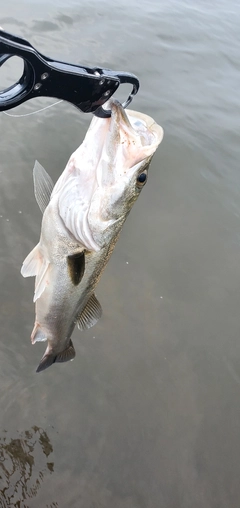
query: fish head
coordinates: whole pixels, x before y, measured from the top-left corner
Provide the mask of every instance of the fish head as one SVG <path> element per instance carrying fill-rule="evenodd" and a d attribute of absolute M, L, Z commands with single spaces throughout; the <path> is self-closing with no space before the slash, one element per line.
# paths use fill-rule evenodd
<path fill-rule="evenodd" d="M 111 109 L 111 118 L 105 118 L 93 117 L 83 142 L 70 158 L 66 167 L 55 186 L 52 193 L 50 204 L 55 202 L 52 198 L 56 198 L 58 205 L 58 212 L 66 228 L 83 248 L 90 251 L 98 251 L 110 241 L 112 236 L 120 229 L 130 210 L 140 193 L 147 180 L 149 164 L 155 152 L 163 137 L 163 130 L 150 116 L 137 112 L 123 109 L 122 105 L 116 100 L 111 99 L 106 107 Z"/>
<path fill-rule="evenodd" d="M 118 228 L 123 223 L 147 181 L 149 165 L 154 154 L 163 137 L 163 130 L 150 116 L 137 112 L 123 109 L 122 105 L 116 100 L 110 101 L 111 117 L 106 119 L 94 118 L 91 125 L 91 130 L 96 143 L 101 143 L 101 155 L 96 165 L 96 187 L 92 197 L 88 215 L 88 220 L 94 239 L 98 244 L 106 241 L 108 231 L 110 233 L 114 227 Z"/>

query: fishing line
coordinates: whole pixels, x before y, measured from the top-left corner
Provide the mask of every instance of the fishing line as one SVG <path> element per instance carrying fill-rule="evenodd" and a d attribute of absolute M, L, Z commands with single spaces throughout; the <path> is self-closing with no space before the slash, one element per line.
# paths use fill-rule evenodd
<path fill-rule="evenodd" d="M 60 100 L 52 104 L 42 108 L 36 111 L 24 114 L 20 114 L 14 115 L 16 114 L 10 114 L 5 111 L 2 111 L 2 113 L 10 117 L 12 117 L 17 118 L 30 116 L 41 112 L 50 108 L 64 101 L 62 100 Z"/>

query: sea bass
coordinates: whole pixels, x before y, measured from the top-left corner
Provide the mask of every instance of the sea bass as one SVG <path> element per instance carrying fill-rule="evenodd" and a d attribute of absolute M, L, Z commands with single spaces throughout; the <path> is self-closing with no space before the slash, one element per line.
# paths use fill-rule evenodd
<path fill-rule="evenodd" d="M 76 324 L 81 331 L 95 325 L 103 312 L 94 292 L 96 286 L 113 250 L 128 214 L 146 182 L 151 159 L 163 137 L 163 129 L 147 115 L 129 110 L 125 111 L 118 101 L 112 99 L 107 106 L 111 108 L 111 118 L 93 117 L 83 142 L 70 158 L 65 169 L 54 186 L 50 177 L 41 165 L 36 161 L 33 172 L 35 197 L 43 214 L 40 241 L 24 261 L 21 272 L 24 277 L 36 276 L 34 298 L 36 314 L 35 323 L 31 337 L 32 343 L 48 340 L 47 349 L 37 369 L 37 373 L 57 362 L 64 362 L 75 358 L 75 351 L 70 337 Z"/>

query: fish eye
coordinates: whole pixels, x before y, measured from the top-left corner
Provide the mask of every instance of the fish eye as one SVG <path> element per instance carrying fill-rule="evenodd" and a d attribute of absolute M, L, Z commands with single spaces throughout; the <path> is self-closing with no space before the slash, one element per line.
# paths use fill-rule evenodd
<path fill-rule="evenodd" d="M 139 174 L 137 178 L 137 186 L 140 188 L 146 183 L 147 179 L 147 173 L 145 172 L 143 172 Z"/>

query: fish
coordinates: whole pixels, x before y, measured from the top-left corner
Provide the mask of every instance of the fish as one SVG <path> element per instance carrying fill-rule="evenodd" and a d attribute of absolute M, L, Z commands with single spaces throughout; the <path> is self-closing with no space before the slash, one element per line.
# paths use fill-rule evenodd
<path fill-rule="evenodd" d="M 31 337 L 32 344 L 47 340 L 47 348 L 35 372 L 41 372 L 55 363 L 73 360 L 76 354 L 71 338 L 75 325 L 82 331 L 94 326 L 102 315 L 102 308 L 95 294 L 95 288 L 112 253 L 125 221 L 147 180 L 149 166 L 153 156 L 163 137 L 163 128 L 147 115 L 133 110 L 124 110 L 121 104 L 115 99 L 111 99 L 106 107 L 111 108 L 111 116 L 107 118 L 93 117 L 83 142 L 71 156 L 63 172 L 55 184 L 40 163 L 36 161 L 33 169 L 34 191 L 36 200 L 43 215 L 39 242 L 24 260 L 21 270 L 22 277 L 35 276 L 35 290 L 33 300 L 35 304 L 35 322 Z"/>

